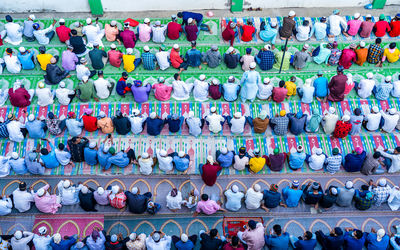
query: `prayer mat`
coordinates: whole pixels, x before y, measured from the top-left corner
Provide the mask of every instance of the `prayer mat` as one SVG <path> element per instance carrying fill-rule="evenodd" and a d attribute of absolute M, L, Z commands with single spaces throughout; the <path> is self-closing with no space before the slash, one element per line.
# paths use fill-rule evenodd
<path fill-rule="evenodd" d="M 240 231 L 244 231 L 244 226 L 248 227 L 249 226 L 247 224 L 249 220 L 253 220 L 257 222 L 263 223 L 263 218 L 261 217 L 224 217 L 223 220 L 223 230 L 224 236 L 228 235 L 230 236 L 234 236 Z"/>

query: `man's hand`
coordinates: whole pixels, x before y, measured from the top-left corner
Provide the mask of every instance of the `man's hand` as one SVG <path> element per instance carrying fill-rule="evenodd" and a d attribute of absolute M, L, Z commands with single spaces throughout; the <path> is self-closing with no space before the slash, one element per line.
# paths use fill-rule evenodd
<path fill-rule="evenodd" d="M 53 18 L 53 22 L 52 25 L 54 26 L 55 25 L 57 21 Z"/>

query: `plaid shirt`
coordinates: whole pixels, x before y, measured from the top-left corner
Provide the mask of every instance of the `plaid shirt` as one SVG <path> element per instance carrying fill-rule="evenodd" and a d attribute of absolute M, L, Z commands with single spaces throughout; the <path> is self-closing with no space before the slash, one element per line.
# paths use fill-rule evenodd
<path fill-rule="evenodd" d="M 142 61 L 143 65 L 146 70 L 153 70 L 155 69 L 155 65 L 156 59 L 155 55 L 149 52 L 144 52 L 146 53 L 142 53 L 141 58 L 142 56 Z"/>
<path fill-rule="evenodd" d="M 342 155 L 340 154 L 336 155 L 334 155 L 327 157 L 326 162 L 327 164 L 326 169 L 329 173 L 333 174 L 339 171 L 342 163 Z"/>
<path fill-rule="evenodd" d="M 379 44 L 371 44 L 368 50 L 367 61 L 372 64 L 376 64 L 380 61 L 382 60 L 384 50 L 383 50 Z"/>
<path fill-rule="evenodd" d="M 273 126 L 274 133 L 277 135 L 286 135 L 288 130 L 289 118 L 286 116 L 282 117 L 275 117 L 271 118 L 270 122 Z"/>
<path fill-rule="evenodd" d="M 8 138 L 9 136 L 8 130 L 7 129 L 7 125 L 10 121 L 8 118 L 5 122 L 1 123 L 0 124 L 0 138 Z"/>
<path fill-rule="evenodd" d="M 126 205 L 126 199 L 127 199 L 126 195 L 122 192 L 117 194 L 116 194 L 114 198 L 112 200 L 110 197 L 110 205 L 113 207 L 120 209 L 124 208 Z"/>
<path fill-rule="evenodd" d="M 270 51 L 260 51 L 257 56 L 260 60 L 259 67 L 263 70 L 268 70 L 272 69 L 274 62 L 275 58 L 274 54 Z"/>
<path fill-rule="evenodd" d="M 374 199 L 376 203 L 377 206 L 379 206 L 383 203 L 386 202 L 389 196 L 391 191 L 391 186 L 390 188 L 387 184 L 385 187 L 379 186 L 376 187 L 372 189 L 372 191 L 374 194 Z"/>
<path fill-rule="evenodd" d="M 355 207 L 359 210 L 365 210 L 369 209 L 372 205 L 373 201 L 373 199 L 366 199 L 366 197 L 361 197 L 359 191 L 357 190 L 355 195 L 354 197 L 355 203 Z"/>

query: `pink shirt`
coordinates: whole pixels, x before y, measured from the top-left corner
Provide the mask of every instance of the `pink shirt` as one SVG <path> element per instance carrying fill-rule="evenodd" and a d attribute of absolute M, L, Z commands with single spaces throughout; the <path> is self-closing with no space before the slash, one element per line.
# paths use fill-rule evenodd
<path fill-rule="evenodd" d="M 152 86 L 152 87 L 154 90 L 155 98 L 160 101 L 166 101 L 170 99 L 172 90 L 172 86 L 170 86 L 163 84 L 159 83 Z"/>
<path fill-rule="evenodd" d="M 259 250 L 263 248 L 265 244 L 264 235 L 264 227 L 262 223 L 258 223 L 256 227 L 256 229 L 252 230 L 247 229 L 244 231 L 242 236 L 244 241 L 246 242 L 248 246 L 248 250 Z"/>
<path fill-rule="evenodd" d="M 204 201 L 202 200 L 198 202 L 196 210 L 198 213 L 202 212 L 205 214 L 210 215 L 215 213 L 220 209 L 220 205 L 214 201 L 210 199 L 206 201 Z"/>
<path fill-rule="evenodd" d="M 363 21 L 360 28 L 361 29 L 360 32 L 360 36 L 364 38 L 369 38 L 371 33 L 374 26 L 374 23 L 369 21 Z"/>
<path fill-rule="evenodd" d="M 347 33 L 352 36 L 358 35 L 357 34 L 362 22 L 361 20 L 350 20 L 349 22 L 348 20 L 347 26 L 348 24 L 348 29 Z"/>
<path fill-rule="evenodd" d="M 138 28 L 139 30 L 139 37 L 140 41 L 144 42 L 148 42 L 150 39 L 150 35 L 152 30 L 150 26 L 146 24 L 139 24 Z"/>
<path fill-rule="evenodd" d="M 119 32 L 117 27 L 113 27 L 109 24 L 105 24 L 105 34 L 107 41 L 108 41 L 112 42 L 116 40 L 116 36 L 117 36 Z"/>
<path fill-rule="evenodd" d="M 55 195 L 50 195 L 47 191 L 49 189 L 49 185 L 48 184 L 43 187 L 43 190 L 44 188 L 46 192 L 42 197 L 40 197 L 36 194 L 37 193 L 33 194 L 36 207 L 38 208 L 38 210 L 44 213 L 48 213 L 55 214 L 61 206 L 61 204 L 57 202 L 57 196 Z"/>

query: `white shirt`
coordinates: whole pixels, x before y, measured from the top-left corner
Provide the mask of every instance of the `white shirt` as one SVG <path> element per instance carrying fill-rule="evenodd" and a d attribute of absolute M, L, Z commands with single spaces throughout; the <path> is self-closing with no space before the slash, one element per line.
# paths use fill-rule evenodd
<path fill-rule="evenodd" d="M 399 116 L 397 113 L 393 115 L 386 113 L 381 110 L 381 112 L 380 112 L 384 120 L 384 124 L 382 128 L 385 132 L 390 133 L 395 129 L 397 124 L 399 120 Z"/>
<path fill-rule="evenodd" d="M 258 84 L 258 89 L 257 98 L 262 99 L 260 100 L 265 100 L 269 98 L 272 94 L 273 86 L 272 84 Z"/>
<path fill-rule="evenodd" d="M 153 42 L 158 43 L 164 43 L 165 41 L 165 33 L 167 29 L 167 25 L 163 26 L 155 26 L 151 27 L 152 31 L 152 34 Z"/>
<path fill-rule="evenodd" d="M 69 105 L 69 104 L 71 100 L 68 96 L 69 95 L 71 95 L 75 93 L 76 92 L 67 88 L 57 88 L 55 92 L 59 103 L 62 105 Z"/>
<path fill-rule="evenodd" d="M 394 97 L 398 97 L 396 98 L 400 97 L 400 80 L 396 81 L 394 81 L 393 84 L 393 88 L 391 92 L 391 95 Z"/>
<path fill-rule="evenodd" d="M 71 185 L 70 187 L 66 188 L 63 187 L 63 185 L 64 181 L 62 180 L 58 183 L 57 188 L 58 186 L 59 195 L 61 199 L 61 204 L 64 205 L 74 205 L 79 203 L 78 193 L 82 187 L 82 184 L 81 184 L 77 187 Z"/>
<path fill-rule="evenodd" d="M 89 77 L 90 76 L 90 72 L 89 68 L 84 65 L 80 64 L 76 66 L 76 70 L 77 78 L 80 80 L 82 80 L 82 77 L 86 75 L 87 76 Z"/>
<path fill-rule="evenodd" d="M 244 132 L 244 127 L 246 122 L 246 118 L 243 116 L 241 116 L 241 117 L 237 119 L 238 118 L 232 118 L 230 122 L 231 124 L 231 132 L 234 134 L 240 134 Z"/>
<path fill-rule="evenodd" d="M 364 119 L 366 122 L 367 120 L 366 128 L 370 131 L 374 131 L 379 129 L 379 126 L 381 118 L 381 114 L 379 113 L 371 113 L 367 115 L 366 115 Z"/>
<path fill-rule="evenodd" d="M 193 96 L 196 101 L 204 101 L 208 100 L 208 92 L 209 86 L 208 82 L 204 81 L 201 81 L 196 79 L 194 82 L 193 92 Z"/>
<path fill-rule="evenodd" d="M 193 84 L 189 83 L 185 83 L 184 81 L 178 80 L 180 81 L 174 80 L 172 84 L 173 90 L 173 92 L 172 97 L 177 100 L 186 100 L 190 98 L 190 94 L 193 87 Z"/>
<path fill-rule="evenodd" d="M 2 199 L 0 199 L 0 216 L 3 216 L 11 213 L 13 205 L 12 206 L 12 202 L 10 198 L 6 198 L 4 195 Z"/>
<path fill-rule="evenodd" d="M 138 161 L 140 167 L 139 169 L 141 174 L 146 175 L 150 175 L 152 172 L 152 168 L 154 161 L 153 163 L 153 158 L 149 157 L 151 158 L 144 159 L 140 157 Z"/>
<path fill-rule="evenodd" d="M 182 200 L 182 195 L 180 191 L 178 191 L 177 195 L 174 197 L 171 196 L 171 191 L 170 191 L 167 196 L 166 199 L 166 206 L 170 209 L 181 209 L 181 206 L 183 199 Z"/>
<path fill-rule="evenodd" d="M 338 115 L 329 113 L 325 115 L 322 120 L 323 122 L 323 128 L 326 134 L 332 134 L 335 128 L 337 122 L 339 118 Z"/>
<path fill-rule="evenodd" d="M 383 151 L 379 151 L 383 157 L 384 157 L 388 158 L 392 160 L 392 163 L 390 169 L 389 168 L 388 173 L 394 173 L 400 171 L 400 154 L 391 154 Z"/>
<path fill-rule="evenodd" d="M 170 250 L 171 246 L 171 236 L 167 236 L 167 235 L 162 238 L 161 238 L 159 242 L 155 243 L 151 236 L 148 236 L 146 239 L 146 244 L 147 250 Z"/>
<path fill-rule="evenodd" d="M 158 64 L 161 70 L 165 70 L 169 68 L 170 66 L 169 58 L 170 54 L 168 51 L 160 51 L 155 54 L 157 61 Z M 153 34 L 153 40 L 154 38 L 154 32 Z"/>
<path fill-rule="evenodd" d="M 17 56 L 13 55 L 6 55 L 4 56 L 4 60 L 7 69 L 10 73 L 15 74 L 20 72 L 22 67 L 21 68 L 21 64 L 18 59 Z"/>
<path fill-rule="evenodd" d="M 204 119 L 209 123 L 209 130 L 214 133 L 219 133 L 222 129 L 221 121 L 222 123 L 224 120 L 224 118 L 220 115 L 216 114 L 212 114 L 208 116 Z"/>
<path fill-rule="evenodd" d="M 255 192 L 253 188 L 249 188 L 246 193 L 245 198 L 246 209 L 258 209 L 260 206 L 261 202 L 263 199 L 263 193 L 261 192 Z"/>
<path fill-rule="evenodd" d="M 64 166 L 68 164 L 69 164 L 71 158 L 71 154 L 68 152 L 64 150 L 59 150 L 57 147 L 55 150 L 55 154 L 58 161 L 62 166 Z"/>
<path fill-rule="evenodd" d="M 109 81 L 103 78 L 98 78 L 98 79 L 94 81 L 94 84 L 96 91 L 97 96 L 101 99 L 105 99 L 109 97 L 110 93 L 109 89 L 112 85 Z"/>
<path fill-rule="evenodd" d="M 241 158 L 240 159 L 239 155 L 235 155 L 234 158 L 235 159 L 235 163 L 233 164 L 233 168 L 240 171 L 245 169 L 245 166 L 248 165 L 249 161 L 249 157 L 245 156 Z"/>
<path fill-rule="evenodd" d="M 319 170 L 323 168 L 325 162 L 326 156 L 323 154 L 319 155 L 315 154 L 312 154 L 309 159 L 309 167 L 313 170 Z"/>
<path fill-rule="evenodd" d="M 21 128 L 24 128 L 25 126 L 24 124 L 18 121 L 14 120 L 7 124 L 7 129 L 9 133 L 9 138 L 11 141 L 18 142 L 22 142 L 24 139 L 23 133 L 21 132 Z"/>
<path fill-rule="evenodd" d="M 45 34 L 51 31 L 52 31 L 54 26 L 52 25 L 49 26 L 49 27 L 45 29 L 35 30 L 34 29 L 33 34 L 40 45 L 45 45 L 49 44 L 50 40 L 49 39 Z"/>
<path fill-rule="evenodd" d="M 2 65 L 4 62 L 3 58 L 0 58 L 0 76 L 2 74 L 3 70 L 3 66 Z"/>
<path fill-rule="evenodd" d="M 348 30 L 347 29 L 347 23 L 344 19 L 344 18 L 338 15 L 332 15 L 328 17 L 328 22 L 330 29 L 330 34 L 336 36 L 340 35 L 341 33 L 341 26 L 342 26 L 344 31 Z"/>
<path fill-rule="evenodd" d="M 136 134 L 140 134 L 143 130 L 143 124 L 145 121 L 147 117 L 145 116 L 135 116 L 131 115 L 129 118 L 131 125 L 131 129 L 132 133 Z"/>
<path fill-rule="evenodd" d="M 92 43 L 91 44 L 95 43 L 102 44 L 101 41 L 101 40 L 103 33 L 98 24 L 94 25 L 88 25 L 83 27 L 82 30 L 82 34 L 86 35 L 88 43 Z"/>
<path fill-rule="evenodd" d="M 31 193 L 26 191 L 20 191 L 18 187 L 12 194 L 13 194 L 14 206 L 20 213 L 28 211 L 31 207 L 31 202 L 35 202 Z"/>
<path fill-rule="evenodd" d="M 296 28 L 297 31 L 296 38 L 298 41 L 305 41 L 309 39 L 309 35 L 311 30 L 310 26 L 305 26 L 301 25 Z"/>
<path fill-rule="evenodd" d="M 173 158 L 169 156 L 163 157 L 157 151 L 157 155 L 158 165 L 161 170 L 167 172 L 172 170 L 173 168 L 173 163 L 172 165 Z"/>
<path fill-rule="evenodd" d="M 21 239 L 17 239 L 14 237 L 11 238 L 11 243 L 12 249 L 19 250 L 30 250 L 30 248 L 28 245 L 28 244 L 32 239 L 34 235 L 32 232 L 25 231 L 23 232 L 23 236 Z"/>
<path fill-rule="evenodd" d="M 359 88 L 358 91 L 357 90 L 359 96 L 364 99 L 368 98 L 372 93 L 372 91 L 375 85 L 375 81 L 372 79 L 364 79 L 360 80 L 358 87 Z"/>
<path fill-rule="evenodd" d="M 228 210 L 232 211 L 236 211 L 240 210 L 241 206 L 241 201 L 244 196 L 244 193 L 239 191 L 235 193 L 230 189 L 229 189 L 224 192 L 224 193 L 226 197 L 226 201 L 225 206 Z"/>
<path fill-rule="evenodd" d="M 9 164 L 9 157 L 1 156 L 0 154 L 0 177 L 4 177 L 9 175 L 11 167 Z"/>
<path fill-rule="evenodd" d="M 19 45 L 22 41 L 22 37 L 23 27 L 20 25 L 16 23 L 12 22 L 9 22 L 4 25 L 4 27 L 7 37 L 3 40 L 6 42 L 15 45 Z"/>
<path fill-rule="evenodd" d="M 40 236 L 35 234 L 33 240 L 34 245 L 36 250 L 47 250 L 51 249 L 50 242 L 52 241 L 52 237 L 48 236 L 50 235 L 44 236 Z"/>
<path fill-rule="evenodd" d="M 399 209 L 400 205 L 400 193 L 399 188 L 398 186 L 394 186 L 391 191 L 388 200 L 388 204 L 392 211 L 397 211 Z"/>
<path fill-rule="evenodd" d="M 47 106 L 53 104 L 54 100 L 53 99 L 53 95 L 50 89 L 51 88 L 37 88 L 35 92 L 38 99 L 37 104 L 40 106 Z"/>

